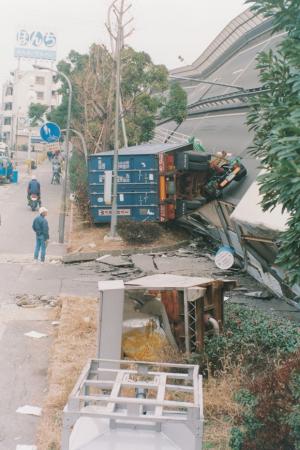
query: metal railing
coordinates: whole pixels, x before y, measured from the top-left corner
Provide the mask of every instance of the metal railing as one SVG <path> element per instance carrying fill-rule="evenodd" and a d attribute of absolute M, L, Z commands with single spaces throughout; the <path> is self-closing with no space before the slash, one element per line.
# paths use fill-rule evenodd
<path fill-rule="evenodd" d="M 165 143 L 177 145 L 180 144 L 187 144 L 189 143 L 191 139 L 191 135 L 187 135 L 183 133 L 178 132 L 174 130 L 167 128 L 160 127 L 155 130 L 155 136 L 151 142 L 152 143 Z M 195 143 L 200 143 L 202 142 L 198 139 L 197 138 Z"/>
<path fill-rule="evenodd" d="M 251 9 L 247 9 L 228 24 L 196 61 L 190 65 L 170 71 L 171 75 L 180 75 L 191 76 L 197 74 L 196 76 L 207 77 L 238 51 L 252 40 L 269 31 L 272 29 L 272 20 L 256 14 L 251 11 Z"/>
<path fill-rule="evenodd" d="M 232 109 L 245 108 L 249 106 L 248 102 L 249 98 L 250 98 L 266 91 L 265 89 L 259 87 L 249 89 L 207 98 L 205 99 L 199 100 L 188 105 L 187 112 L 187 116 L 189 117 L 197 115 L 206 114 L 210 112 L 223 111 Z M 158 127 L 165 123 L 169 123 L 172 119 L 164 119 L 158 122 Z M 174 131 L 169 130 L 174 135 L 179 134 Z M 156 132 L 160 129 L 157 127 Z"/>
<path fill-rule="evenodd" d="M 173 144 L 181 144 L 187 143 L 191 136 L 180 133 L 168 128 L 157 128 L 155 131 L 155 136 L 151 142 L 154 143 L 165 143 L 167 142 Z"/>
<path fill-rule="evenodd" d="M 231 93 L 213 97 L 195 102 L 189 105 L 188 110 L 188 117 L 196 116 L 213 112 L 244 108 L 248 108 L 248 99 L 266 91 L 265 89 L 259 88 L 248 89 L 248 90 Z M 151 142 L 156 143 L 167 143 L 176 144 L 187 143 L 191 137 L 191 136 L 178 132 L 169 128 L 162 127 L 163 124 L 169 122 L 165 120 L 158 124 L 158 126 L 155 131 L 155 136 Z"/>
<path fill-rule="evenodd" d="M 224 106 L 223 110 L 228 108 L 231 104 L 233 106 L 248 107 L 248 99 L 259 94 L 267 91 L 262 88 L 258 87 L 259 88 L 252 88 L 247 90 L 225 94 L 200 100 L 189 105 L 188 106 L 188 116 L 201 112 L 205 109 L 217 106 L 221 107 Z"/>

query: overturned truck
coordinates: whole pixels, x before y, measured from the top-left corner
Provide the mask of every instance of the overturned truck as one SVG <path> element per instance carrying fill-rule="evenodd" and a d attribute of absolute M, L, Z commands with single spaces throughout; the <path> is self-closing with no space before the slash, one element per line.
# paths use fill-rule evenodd
<path fill-rule="evenodd" d="M 118 177 L 117 206 L 118 216 L 137 221 L 151 221 L 164 222 L 176 219 L 188 214 L 211 200 L 221 197 L 223 191 L 234 181 L 238 182 L 247 175 L 246 169 L 237 158 L 232 158 L 224 152 L 213 156 L 207 153 L 194 151 L 192 143 L 179 145 L 169 144 L 147 144 L 119 150 L 118 165 Z M 89 159 L 89 193 L 91 213 L 94 223 L 107 223 L 111 221 L 112 205 L 112 195 L 113 163 L 114 155 L 112 151 L 91 155 Z"/>

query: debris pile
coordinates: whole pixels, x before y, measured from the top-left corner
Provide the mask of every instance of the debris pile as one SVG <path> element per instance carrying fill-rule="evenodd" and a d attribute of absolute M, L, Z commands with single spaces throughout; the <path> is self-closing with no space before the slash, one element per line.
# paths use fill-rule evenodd
<path fill-rule="evenodd" d="M 19 294 L 15 295 L 15 299 L 17 306 L 24 308 L 32 308 L 42 306 L 55 308 L 58 304 L 58 300 L 57 298 L 53 296 L 41 295 Z"/>

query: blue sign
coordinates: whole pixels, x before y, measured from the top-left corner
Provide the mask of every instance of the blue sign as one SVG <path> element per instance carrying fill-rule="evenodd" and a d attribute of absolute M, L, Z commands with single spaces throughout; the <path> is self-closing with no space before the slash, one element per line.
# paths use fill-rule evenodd
<path fill-rule="evenodd" d="M 55 123 L 51 122 L 46 122 L 40 129 L 40 135 L 43 141 L 50 143 L 57 142 L 59 139 L 61 135 L 61 131 L 59 126 Z"/>

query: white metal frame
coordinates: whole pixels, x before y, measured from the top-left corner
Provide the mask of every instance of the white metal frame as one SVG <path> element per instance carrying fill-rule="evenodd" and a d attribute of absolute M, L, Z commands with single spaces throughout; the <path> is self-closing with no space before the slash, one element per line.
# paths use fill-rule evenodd
<path fill-rule="evenodd" d="M 179 448 L 186 450 L 201 450 L 203 430 L 203 409 L 202 378 L 199 374 L 199 367 L 194 365 L 144 362 L 140 362 L 121 360 L 91 359 L 82 372 L 72 392 L 64 409 L 63 419 L 62 450 L 69 450 L 69 441 L 73 426 L 80 417 L 89 417 L 101 419 L 109 419 L 110 427 L 148 430 L 165 433 Z M 137 389 L 146 396 L 136 396 Z M 182 400 L 178 400 L 178 396 L 182 396 Z M 148 398 L 145 393 L 149 392 Z"/>

